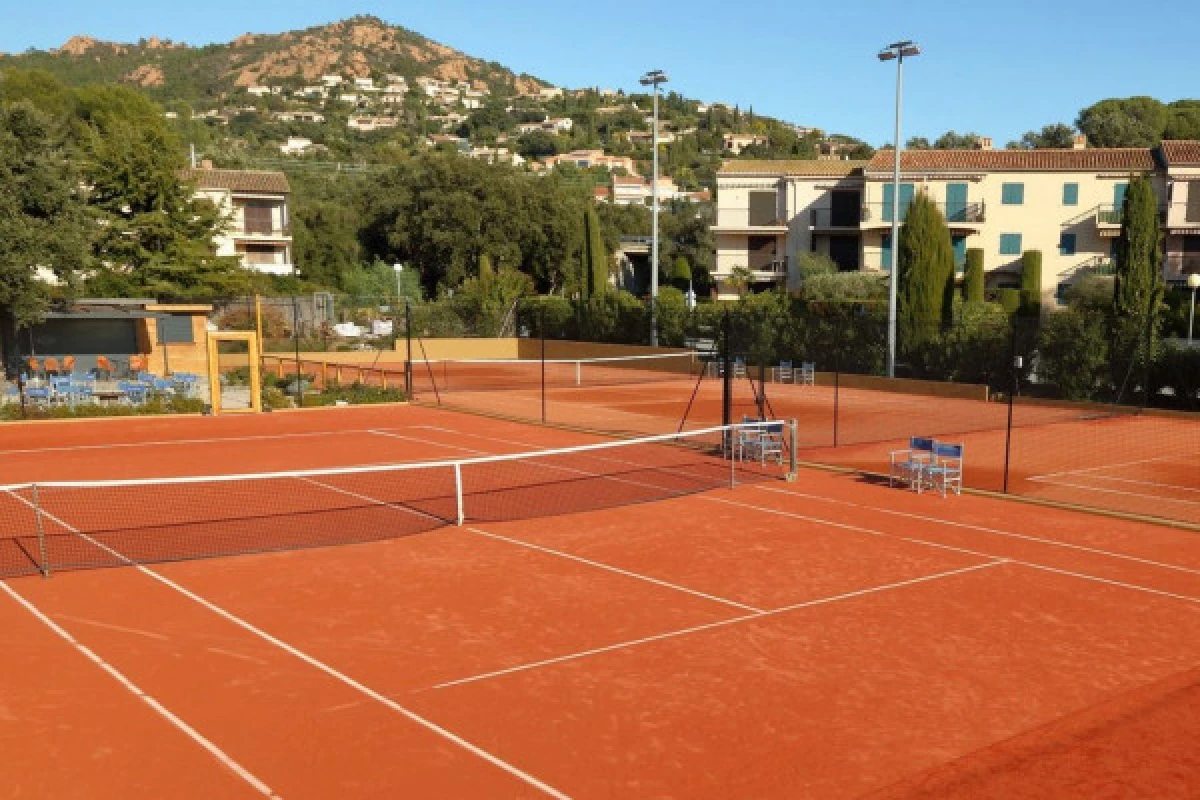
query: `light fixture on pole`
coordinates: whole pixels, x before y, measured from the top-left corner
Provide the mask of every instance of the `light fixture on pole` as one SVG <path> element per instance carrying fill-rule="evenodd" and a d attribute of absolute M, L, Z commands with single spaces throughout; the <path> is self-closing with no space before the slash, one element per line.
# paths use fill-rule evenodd
<path fill-rule="evenodd" d="M 1187 278 L 1187 286 L 1191 289 L 1192 295 L 1189 315 L 1188 338 L 1189 349 L 1193 343 L 1193 333 L 1195 314 L 1196 297 L 1197 291 L 1200 287 L 1200 273 L 1190 273 Z"/>
<path fill-rule="evenodd" d="M 646 73 L 640 80 L 640 85 L 652 87 L 653 100 L 652 135 L 653 159 L 651 191 L 652 213 L 652 237 L 650 273 L 651 281 L 650 306 L 650 317 L 651 327 L 650 334 L 652 346 L 658 346 L 658 335 L 656 306 L 658 290 L 659 226 L 658 179 L 659 165 L 659 135 L 658 108 L 659 88 L 661 84 L 668 82 L 668 77 L 660 70 L 653 70 Z"/>
<path fill-rule="evenodd" d="M 878 53 L 879 61 L 897 60 L 897 77 L 895 107 L 894 162 L 889 277 L 888 308 L 887 377 L 895 377 L 897 329 L 897 308 L 899 233 L 899 219 L 901 214 L 900 181 L 901 118 L 903 83 L 903 63 L 905 58 L 919 55 L 922 49 L 913 42 L 906 40 L 890 44 Z"/>

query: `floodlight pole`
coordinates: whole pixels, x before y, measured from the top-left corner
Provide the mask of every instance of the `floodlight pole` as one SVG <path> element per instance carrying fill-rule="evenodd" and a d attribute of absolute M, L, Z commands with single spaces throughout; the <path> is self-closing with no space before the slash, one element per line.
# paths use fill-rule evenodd
<path fill-rule="evenodd" d="M 886 366 L 888 378 L 895 378 L 897 334 L 899 219 L 901 213 L 900 190 L 900 168 L 903 79 L 903 63 L 905 56 L 915 56 L 920 54 L 920 47 L 908 40 L 890 44 L 877 55 L 880 61 L 897 60 L 897 76 L 895 108 L 892 222 L 891 228 L 888 303 L 887 356 Z"/>
<path fill-rule="evenodd" d="M 1191 302 L 1189 314 L 1188 337 L 1188 342 L 1189 350 L 1193 345 L 1193 334 L 1195 314 L 1195 310 L 1197 290 L 1200 289 L 1200 273 L 1192 273 L 1188 275 L 1187 284 L 1191 289 Z"/>
<path fill-rule="evenodd" d="M 650 342 L 652 346 L 658 346 L 657 308 L 659 247 L 659 211 L 658 188 L 659 160 L 659 135 L 658 112 L 659 88 L 662 83 L 668 82 L 667 76 L 660 70 L 653 70 L 645 74 L 640 80 L 641 85 L 652 87 L 653 106 L 652 119 L 653 128 L 652 133 L 652 182 L 651 189 L 652 211 L 652 233 L 650 274 L 651 280 L 650 305 Z"/>

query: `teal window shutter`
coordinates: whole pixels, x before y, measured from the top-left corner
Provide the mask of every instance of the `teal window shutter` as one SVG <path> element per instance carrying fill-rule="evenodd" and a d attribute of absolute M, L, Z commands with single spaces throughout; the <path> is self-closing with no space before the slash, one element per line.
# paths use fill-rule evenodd
<path fill-rule="evenodd" d="M 894 206 L 894 185 L 890 183 L 883 185 L 883 204 L 882 219 L 887 222 L 891 222 Z"/>
<path fill-rule="evenodd" d="M 903 222 L 906 218 L 907 212 L 913 201 L 915 193 L 915 185 L 911 183 L 902 183 L 900 186 L 900 221 Z"/>
<path fill-rule="evenodd" d="M 1023 204 L 1024 192 L 1024 183 L 1004 183 L 1002 186 L 1002 204 L 1007 205 L 1019 205 Z"/>
<path fill-rule="evenodd" d="M 948 183 L 946 187 L 946 220 L 950 222 L 959 222 L 966 221 L 968 198 L 968 183 Z"/>
<path fill-rule="evenodd" d="M 1066 206 L 1073 206 L 1078 205 L 1078 197 L 1079 187 L 1078 183 L 1064 183 L 1063 188 L 1063 195 L 1062 204 Z"/>
<path fill-rule="evenodd" d="M 1060 233 L 1059 254 L 1065 256 L 1073 256 L 1076 252 L 1076 233 Z"/>
<path fill-rule="evenodd" d="M 1114 211 L 1118 213 L 1122 211 L 1124 201 L 1128 187 L 1128 183 L 1118 183 L 1114 185 Z"/>
<path fill-rule="evenodd" d="M 891 268 L 891 236 L 889 232 L 882 235 L 882 268 L 884 272 L 890 272 Z"/>
<path fill-rule="evenodd" d="M 889 183 L 883 185 L 883 221 L 892 222 L 895 205 L 895 199 L 894 184 Z M 904 221 L 907 211 L 913 200 L 915 193 L 915 185 L 911 183 L 901 183 L 900 188 L 900 200 L 899 221 Z"/>
<path fill-rule="evenodd" d="M 1000 235 L 1000 255 L 1020 255 L 1022 251 L 1022 235 L 1018 233 L 1004 233 Z"/>
<path fill-rule="evenodd" d="M 967 244 L 965 235 L 957 235 L 952 237 L 952 246 L 954 258 L 955 269 L 957 273 L 963 272 L 965 265 Z"/>

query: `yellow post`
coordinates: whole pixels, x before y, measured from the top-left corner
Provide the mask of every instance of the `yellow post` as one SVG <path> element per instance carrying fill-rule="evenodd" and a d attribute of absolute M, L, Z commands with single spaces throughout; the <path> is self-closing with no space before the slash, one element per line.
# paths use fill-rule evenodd
<path fill-rule="evenodd" d="M 257 341 L 259 352 L 263 353 L 263 330 L 262 323 L 261 300 L 260 295 L 255 294 L 255 317 Z"/>

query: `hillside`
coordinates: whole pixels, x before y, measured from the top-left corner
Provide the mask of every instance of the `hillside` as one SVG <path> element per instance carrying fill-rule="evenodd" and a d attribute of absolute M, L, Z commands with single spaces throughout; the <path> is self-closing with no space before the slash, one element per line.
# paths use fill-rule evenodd
<path fill-rule="evenodd" d="M 498 93 L 535 92 L 542 82 L 472 57 L 399 26 L 390 25 L 374 17 L 362 16 L 302 30 L 275 34 L 246 34 L 228 43 L 197 47 L 151 37 L 133 44 L 100 41 L 85 35 L 75 36 L 58 49 L 0 56 L 0 67 L 43 68 L 71 86 L 97 82 L 121 82 L 137 86 L 161 102 L 181 101 L 198 106 L 217 101 L 241 88 L 268 83 L 295 87 L 316 81 L 326 74 L 365 78 L 390 73 L 413 79 L 420 75 L 448 81 L 467 81 Z"/>

